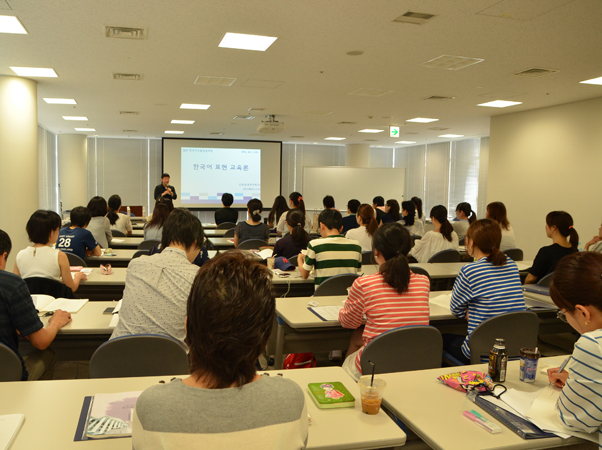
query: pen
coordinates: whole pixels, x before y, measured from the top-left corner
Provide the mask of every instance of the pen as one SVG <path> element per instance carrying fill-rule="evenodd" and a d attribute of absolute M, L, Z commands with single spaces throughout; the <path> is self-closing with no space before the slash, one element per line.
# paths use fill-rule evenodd
<path fill-rule="evenodd" d="M 571 358 L 571 356 L 568 356 L 564 361 L 559 368 L 558 372 L 556 373 L 559 373 L 563 371 L 567 365 Z M 550 386 L 554 384 L 554 382 L 550 382 L 549 384 Z"/>

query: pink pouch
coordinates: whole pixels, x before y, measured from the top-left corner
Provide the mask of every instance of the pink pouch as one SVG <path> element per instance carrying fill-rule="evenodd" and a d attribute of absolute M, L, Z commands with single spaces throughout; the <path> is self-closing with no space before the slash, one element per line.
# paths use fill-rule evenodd
<path fill-rule="evenodd" d="M 493 383 L 489 375 L 482 372 L 474 371 L 461 371 L 440 376 L 437 379 L 452 388 L 465 393 L 468 389 L 475 389 L 479 392 L 491 391 L 493 388 Z"/>
<path fill-rule="evenodd" d="M 108 265 L 100 265 L 101 273 L 103 275 L 108 275 L 112 274 L 112 268 L 110 264 L 106 264 Z"/>

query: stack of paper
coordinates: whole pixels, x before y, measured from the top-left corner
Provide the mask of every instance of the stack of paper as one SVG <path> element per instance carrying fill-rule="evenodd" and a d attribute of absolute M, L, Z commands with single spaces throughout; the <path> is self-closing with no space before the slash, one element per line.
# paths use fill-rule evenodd
<path fill-rule="evenodd" d="M 70 313 L 77 313 L 88 301 L 88 299 L 72 299 L 58 298 L 46 304 L 42 307 L 36 307 L 40 311 L 55 311 L 59 309 L 63 310 Z"/>
<path fill-rule="evenodd" d="M 452 294 L 444 294 L 430 299 L 429 302 L 445 308 L 449 310 L 450 310 L 450 308 L 451 298 Z"/>
<path fill-rule="evenodd" d="M 93 399 L 87 426 L 87 436 L 91 438 L 114 437 L 118 436 L 122 437 L 131 436 L 132 430 L 133 413 L 136 402 L 142 391 L 134 391 L 110 394 L 96 394 Z"/>

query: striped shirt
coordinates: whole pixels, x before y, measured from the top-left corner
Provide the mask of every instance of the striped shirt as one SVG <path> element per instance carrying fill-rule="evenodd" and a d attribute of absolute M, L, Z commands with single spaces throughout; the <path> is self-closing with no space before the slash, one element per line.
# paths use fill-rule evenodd
<path fill-rule="evenodd" d="M 468 328 L 468 334 L 462 346 L 462 353 L 470 359 L 470 350 L 468 344 L 470 335 L 478 325 L 491 318 L 508 312 L 521 311 L 526 309 L 518 268 L 515 262 L 507 257 L 507 263 L 502 266 L 494 266 L 484 257 L 475 262 L 466 265 L 461 269 L 453 287 L 453 291 L 450 306 L 451 311 L 457 318 L 465 318 L 467 309 L 469 313 Z"/>
<path fill-rule="evenodd" d="M 602 449 L 602 328 L 594 331 L 583 334 L 576 344 L 569 367 L 569 377 L 561 393 L 556 406 L 560 418 L 567 427 L 589 433 L 598 432 L 599 448 Z"/>
<path fill-rule="evenodd" d="M 339 320 L 344 328 L 357 329 L 362 323 L 363 315 L 366 315 L 367 320 L 362 337 L 365 344 L 357 355 L 355 363 L 358 370 L 361 374 L 360 358 L 363 350 L 371 340 L 383 333 L 398 327 L 429 324 L 429 296 L 430 286 L 428 278 L 423 275 L 411 273 L 409 287 L 407 292 L 400 294 L 392 287 L 384 281 L 381 273 L 361 277 L 355 280 L 344 307 L 339 314 Z"/>
<path fill-rule="evenodd" d="M 310 241 L 307 247 L 307 251 L 305 261 L 302 267 L 307 271 L 311 271 L 315 266 L 315 272 L 314 277 L 315 285 L 319 285 L 327 279 L 335 275 L 351 273 L 355 274 L 361 269 L 362 251 L 360 243 L 356 240 L 348 239 L 341 235 L 334 235 Z"/>

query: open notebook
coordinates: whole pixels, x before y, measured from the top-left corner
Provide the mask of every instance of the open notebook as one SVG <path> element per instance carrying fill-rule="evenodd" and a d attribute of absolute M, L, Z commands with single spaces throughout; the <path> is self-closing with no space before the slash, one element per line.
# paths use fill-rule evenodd
<path fill-rule="evenodd" d="M 55 299 L 54 297 L 46 295 L 32 295 L 34 305 L 38 311 L 42 312 L 51 311 L 55 311 L 59 309 L 72 313 L 77 313 L 88 301 L 88 299 L 69 299 L 61 298 Z"/>

